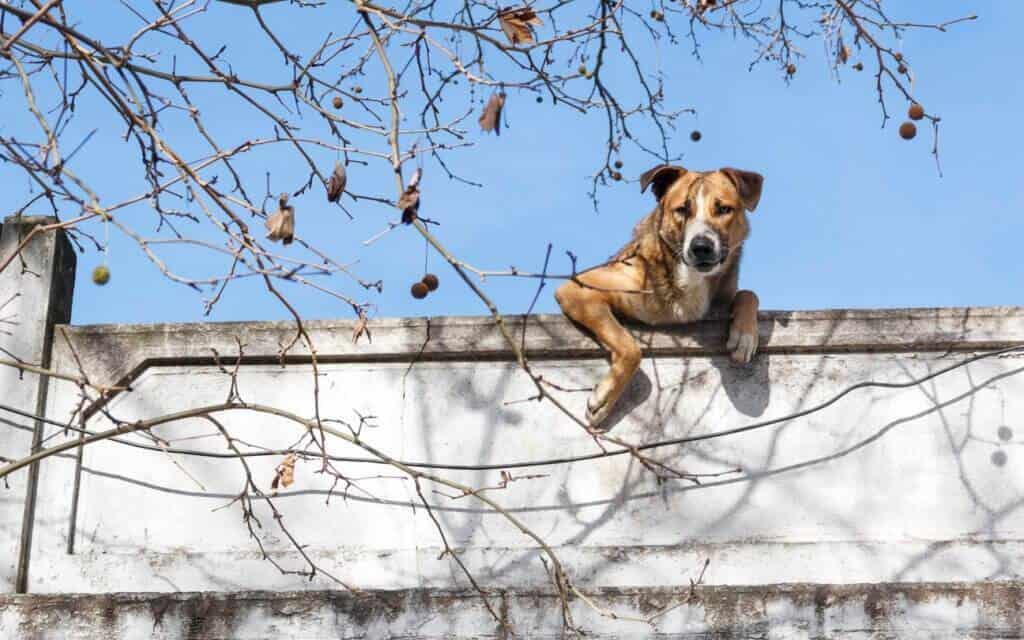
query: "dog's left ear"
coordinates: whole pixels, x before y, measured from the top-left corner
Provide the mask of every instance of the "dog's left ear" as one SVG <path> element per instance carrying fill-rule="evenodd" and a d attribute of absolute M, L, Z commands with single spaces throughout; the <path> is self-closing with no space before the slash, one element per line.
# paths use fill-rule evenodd
<path fill-rule="evenodd" d="M 669 165 L 659 165 L 641 174 L 640 179 L 641 193 L 645 192 L 649 186 L 653 185 L 652 192 L 659 201 L 670 186 L 681 176 L 688 172 L 684 167 Z"/>
<path fill-rule="evenodd" d="M 763 183 L 763 176 L 758 173 L 727 167 L 719 170 L 724 174 L 732 181 L 736 188 L 745 209 L 751 212 L 755 210 L 759 202 L 761 196 Z"/>

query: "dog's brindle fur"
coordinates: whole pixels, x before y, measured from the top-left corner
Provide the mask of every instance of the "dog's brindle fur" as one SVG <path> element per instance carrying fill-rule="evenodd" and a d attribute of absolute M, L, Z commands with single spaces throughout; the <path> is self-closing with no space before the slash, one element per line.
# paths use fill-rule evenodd
<path fill-rule="evenodd" d="M 604 422 L 640 364 L 641 350 L 634 337 L 618 322 L 619 317 L 652 325 L 687 323 L 701 319 L 713 304 L 731 304 L 728 350 L 737 363 L 749 363 L 758 346 L 757 322 L 758 298 L 752 291 L 738 290 L 738 274 L 742 245 L 750 232 L 745 212 L 754 210 L 760 198 L 763 177 L 756 173 L 729 168 L 711 172 L 693 172 L 677 166 L 659 165 L 640 177 L 642 192 L 651 186 L 658 206 L 635 226 L 633 237 L 608 263 L 580 274 L 576 281 L 566 282 L 554 293 L 565 315 L 591 332 L 611 354 L 611 369 L 596 387 L 587 402 L 587 420 L 593 428 Z"/>

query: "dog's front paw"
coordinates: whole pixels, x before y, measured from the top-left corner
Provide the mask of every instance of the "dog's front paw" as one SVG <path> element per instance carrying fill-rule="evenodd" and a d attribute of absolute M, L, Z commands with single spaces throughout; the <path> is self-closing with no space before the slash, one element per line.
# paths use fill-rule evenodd
<path fill-rule="evenodd" d="M 750 330 L 744 330 L 735 323 L 730 326 L 730 332 L 727 344 L 727 348 L 733 361 L 739 364 L 748 364 L 752 359 L 757 350 L 759 338 L 756 329 Z"/>
<path fill-rule="evenodd" d="M 594 390 L 588 398 L 586 406 L 586 419 L 589 426 L 593 429 L 598 429 L 611 412 L 614 404 L 610 399 L 610 389 L 611 385 L 606 381 L 602 381 Z"/>

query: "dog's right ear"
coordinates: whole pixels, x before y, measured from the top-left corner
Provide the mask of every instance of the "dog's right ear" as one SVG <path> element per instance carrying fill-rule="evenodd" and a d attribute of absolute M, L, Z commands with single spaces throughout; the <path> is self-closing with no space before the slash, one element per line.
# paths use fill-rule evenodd
<path fill-rule="evenodd" d="M 659 165 L 641 174 L 640 179 L 641 193 L 646 191 L 648 186 L 652 186 L 652 191 L 659 202 L 667 190 L 676 180 L 688 171 L 684 168 L 679 166 L 669 165 Z"/>

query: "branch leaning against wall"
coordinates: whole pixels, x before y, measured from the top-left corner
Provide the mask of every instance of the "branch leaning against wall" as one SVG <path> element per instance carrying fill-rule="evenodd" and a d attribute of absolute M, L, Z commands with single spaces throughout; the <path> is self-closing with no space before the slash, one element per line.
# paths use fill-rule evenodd
<path fill-rule="evenodd" d="M 892 18 L 884 0 L 676 1 L 575 0 L 500 9 L 488 1 L 395 3 L 360 0 L 345 3 L 257 0 L 128 2 L 87 13 L 60 0 L 0 1 L 0 84 L 5 112 L 25 115 L 0 133 L 0 159 L 26 179 L 6 192 L 12 215 L 52 215 L 58 221 L 34 228 L 0 264 L 0 271 L 17 268 L 16 256 L 36 235 L 63 232 L 80 249 L 107 253 L 112 232 L 138 247 L 162 277 L 200 293 L 204 314 L 212 313 L 230 288 L 252 279 L 293 318 L 295 334 L 280 347 L 280 360 L 301 349 L 311 357 L 311 418 L 243 402 L 237 383 L 245 346 L 239 341 L 237 359 L 215 354 L 233 389 L 224 403 L 141 422 L 119 419 L 103 404 L 110 394 L 127 391 L 91 382 L 87 371 L 45 373 L 79 388 L 79 418 L 59 425 L 80 437 L 36 453 L 36 459 L 187 417 L 202 416 L 213 425 L 239 466 L 243 486 L 236 499 L 246 527 L 262 550 L 252 502 L 268 504 L 278 526 L 307 564 L 299 571 L 275 564 L 281 572 L 331 576 L 311 560 L 276 511 L 274 495 L 260 488 L 246 462 L 253 455 L 282 455 L 276 483 L 287 486 L 296 463 L 314 458 L 344 491 L 360 491 L 360 482 L 338 465 L 354 461 L 388 465 L 413 481 L 423 507 L 431 510 L 422 487 L 439 484 L 498 512 L 540 548 L 561 601 L 566 629 L 576 630 L 568 602 L 574 597 L 598 608 L 572 581 L 552 548 L 488 494 L 522 478 L 506 474 L 496 486 L 470 487 L 426 470 L 501 470 L 628 454 L 658 478 L 701 482 L 701 476 L 668 466 L 644 452 L 690 440 L 635 444 L 591 428 L 561 400 L 562 387 L 533 370 L 526 349 L 486 290 L 488 277 L 519 278 L 542 291 L 550 280 L 577 279 L 576 257 L 570 250 L 562 273 L 551 272 L 551 246 L 539 270 L 476 268 L 447 249 L 432 217 L 431 175 L 477 186 L 474 176 L 458 173 L 451 159 L 469 151 L 477 135 L 500 134 L 523 100 L 541 102 L 571 113 L 599 115 L 604 151 L 590 174 L 589 197 L 597 208 L 602 188 L 623 181 L 623 159 L 627 153 L 655 164 L 673 161 L 672 136 L 695 109 L 669 103 L 659 49 L 680 44 L 698 59 L 704 38 L 735 35 L 751 49 L 751 65 L 768 66 L 787 83 L 797 74 L 805 46 L 824 46 L 834 75 L 872 71 L 883 125 L 890 119 L 892 94 L 909 108 L 899 135 L 912 138 L 921 119 L 932 125 L 932 152 L 938 167 L 940 119 L 914 100 L 911 56 L 900 47 L 907 30 L 946 30 L 975 16 L 927 24 Z M 345 421 L 321 415 L 317 349 L 286 286 L 298 285 L 348 309 L 359 321 L 354 341 L 369 331 L 383 281 L 359 272 L 352 256 L 304 229 L 304 217 L 321 185 L 339 220 L 385 211 L 391 219 L 365 246 L 387 233 L 414 232 L 448 263 L 487 310 L 535 391 L 532 400 L 550 403 L 602 449 L 592 456 L 481 466 L 402 461 L 365 443 L 360 436 L 370 417 Z M 253 453 L 214 416 L 219 412 L 245 410 L 279 416 L 301 428 L 295 447 Z M 242 54 L 256 45 L 193 36 L 214 20 L 244 21 L 282 66 L 251 73 Z M 104 168 L 127 177 L 114 189 L 75 161 L 102 128 L 118 127 L 123 143 Z M 222 131 L 223 113 L 244 112 L 261 125 L 245 136 Z M 200 251 L 218 270 L 196 276 L 180 258 L 183 250 Z M 287 21 L 307 17 L 338 31 L 297 36 Z M 332 437 L 362 447 L 368 457 L 355 460 L 330 453 Z M 440 524 L 434 520 L 445 550 L 487 601 L 487 595 L 450 547 Z M 102 433 L 86 429 L 91 407 L 117 427 Z M 193 454 L 151 435 L 150 449 Z M 39 364 L 6 359 L 0 365 L 40 373 Z M 111 268 L 105 262 L 92 273 L 97 285 L 110 281 Z M 703 437 L 714 437 L 775 424 L 769 421 Z M 9 463 L 1 477 L 32 461 L 28 458 Z M 427 295 L 436 278 L 417 292 Z M 378 177 L 394 175 L 393 187 Z"/>

